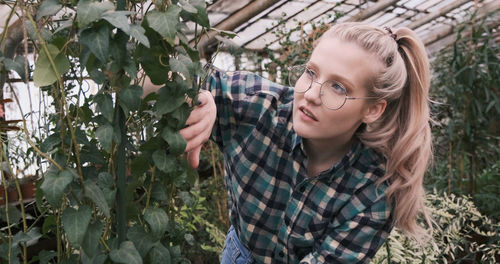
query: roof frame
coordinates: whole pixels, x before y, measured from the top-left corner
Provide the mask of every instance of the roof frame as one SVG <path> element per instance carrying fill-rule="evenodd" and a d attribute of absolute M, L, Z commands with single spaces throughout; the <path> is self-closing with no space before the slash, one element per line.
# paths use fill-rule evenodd
<path fill-rule="evenodd" d="M 488 11 L 500 10 L 500 1 L 494 0 L 427 0 L 346 0 L 291 0 L 287 1 L 281 0 L 255 0 L 229 15 L 219 23 L 214 23 L 213 27 L 222 30 L 233 30 L 238 34 L 250 34 L 251 38 L 247 37 L 240 41 L 233 40 L 228 42 L 247 51 L 261 51 L 264 43 L 270 44 L 277 43 L 273 46 L 279 48 L 278 39 L 271 37 L 271 32 L 278 26 L 277 19 L 268 15 L 281 9 L 285 9 L 292 2 L 305 4 L 306 10 L 320 4 L 331 4 L 331 8 L 321 11 L 310 17 L 304 22 L 315 21 L 333 11 L 339 9 L 347 10 L 344 15 L 339 21 L 371 21 L 379 26 L 386 25 L 398 27 L 403 26 L 408 27 L 416 31 L 427 46 L 433 44 L 432 50 L 435 51 L 439 47 L 450 41 L 439 41 L 446 38 L 455 31 L 454 21 L 460 22 L 466 19 L 463 15 L 465 7 L 472 5 L 484 17 Z M 215 43 L 216 32 L 211 32 L 203 42 L 204 48 Z M 302 16 L 303 10 L 289 15 L 284 19 L 284 23 L 290 23 L 296 18 Z M 256 23 L 265 24 L 263 20 L 273 20 L 277 22 L 263 31 Z M 218 0 L 216 4 L 219 8 L 234 0 Z M 258 2 L 261 8 L 255 8 Z M 241 14 L 247 14 L 244 20 Z M 252 31 L 252 26 L 258 29 Z M 209 13 L 212 6 L 209 6 Z M 266 1 L 266 6 L 262 5 Z M 239 15 L 241 19 L 236 19 Z"/>

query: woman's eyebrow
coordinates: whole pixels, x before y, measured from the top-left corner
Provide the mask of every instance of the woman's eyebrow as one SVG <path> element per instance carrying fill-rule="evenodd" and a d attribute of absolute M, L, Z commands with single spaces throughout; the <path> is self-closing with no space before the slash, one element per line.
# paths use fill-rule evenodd
<path fill-rule="evenodd" d="M 330 73 L 326 76 L 328 77 L 327 80 L 335 80 L 347 86 L 349 86 L 345 88 L 351 88 L 351 89 L 355 87 L 351 81 L 344 77 L 333 73 Z M 315 62 L 309 61 L 306 64 L 306 66 L 312 68 L 316 70 L 320 68 L 314 63 Z"/>

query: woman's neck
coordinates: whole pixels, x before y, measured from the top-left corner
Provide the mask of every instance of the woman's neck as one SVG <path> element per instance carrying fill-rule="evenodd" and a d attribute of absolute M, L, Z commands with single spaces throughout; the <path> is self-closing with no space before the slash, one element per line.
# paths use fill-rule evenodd
<path fill-rule="evenodd" d="M 330 168 L 334 164 L 340 161 L 348 152 L 351 146 L 352 142 L 352 135 L 351 137 L 343 140 L 339 139 L 333 140 L 318 140 L 304 139 L 303 143 L 304 145 L 304 149 L 308 157 L 307 170 L 309 177 L 313 177 L 326 170 Z"/>

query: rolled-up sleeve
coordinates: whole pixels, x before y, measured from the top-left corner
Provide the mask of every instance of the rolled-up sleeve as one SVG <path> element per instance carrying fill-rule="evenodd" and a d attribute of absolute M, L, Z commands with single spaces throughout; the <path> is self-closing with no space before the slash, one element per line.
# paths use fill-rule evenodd
<path fill-rule="evenodd" d="M 217 116 L 212 133 L 212 139 L 222 150 L 226 146 L 232 149 L 236 148 L 235 144 L 239 144 L 244 137 L 248 135 L 255 126 L 265 111 L 270 111 L 283 101 L 284 95 L 290 95 L 289 88 L 270 81 L 254 73 L 243 71 L 226 72 L 212 66 L 207 70 L 208 74 L 202 89 L 210 91 L 214 99 L 217 109 Z"/>

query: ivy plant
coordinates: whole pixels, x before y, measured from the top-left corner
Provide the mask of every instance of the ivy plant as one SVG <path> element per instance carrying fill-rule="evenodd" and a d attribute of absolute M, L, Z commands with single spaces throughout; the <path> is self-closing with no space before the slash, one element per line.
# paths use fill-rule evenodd
<path fill-rule="evenodd" d="M 196 43 L 201 33 L 210 29 L 205 0 L 112 1 L 83 1 L 45 0 L 8 4 L 23 23 L 24 43 L 34 46 L 35 62 L 30 64 L 26 56 L 11 58 L 0 57 L 4 71 L 17 73 L 30 89 L 38 89 L 50 102 L 42 127 L 45 132 L 36 137 L 29 134 L 25 124 L 26 141 L 39 158 L 38 173 L 41 178 L 37 192 L 36 206 L 40 213 L 32 224 L 28 224 L 26 212 L 22 213 L 23 228 L 10 223 L 0 238 L 0 259 L 9 263 L 28 262 L 27 246 L 40 239 L 55 240 L 55 248 L 40 251 L 30 261 L 66 263 L 176 263 L 187 262 L 180 249 L 194 236 L 175 222 L 183 207 L 179 193 L 186 194 L 197 179 L 197 172 L 189 167 L 183 155 L 186 143 L 179 133 L 193 106 L 187 102 L 196 101 L 202 70 L 197 49 L 191 42 Z M 145 94 L 143 88 L 146 78 L 161 88 L 156 92 Z M 194 41 L 188 39 L 188 25 L 195 27 Z M 3 34 L 1 42 L 8 41 L 8 36 Z M 89 86 L 96 88 L 96 92 L 89 92 Z M 5 206 L 7 218 L 10 206 Z"/>

